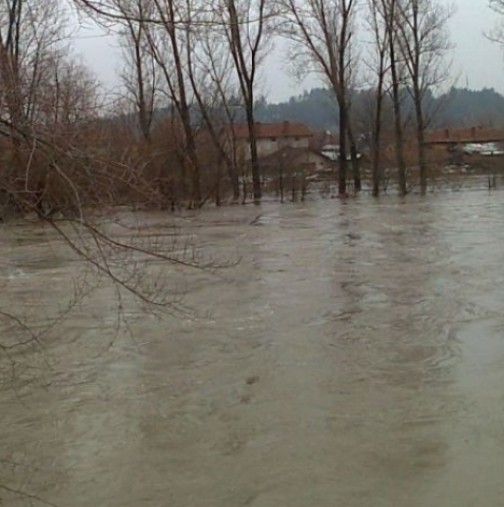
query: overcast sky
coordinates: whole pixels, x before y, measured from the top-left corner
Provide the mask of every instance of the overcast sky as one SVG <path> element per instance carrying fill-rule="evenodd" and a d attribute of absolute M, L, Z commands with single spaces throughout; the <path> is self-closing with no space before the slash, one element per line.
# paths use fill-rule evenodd
<path fill-rule="evenodd" d="M 480 89 L 484 87 L 492 87 L 504 94 L 504 62 L 503 51 L 498 45 L 487 40 L 483 33 L 490 30 L 500 18 L 488 8 L 488 0 L 451 0 L 457 10 L 450 22 L 451 39 L 455 47 L 453 51 L 453 75 L 458 78 L 457 85 L 463 87 L 467 85 L 473 89 Z M 285 100 L 319 84 L 315 77 L 309 77 L 300 83 L 292 77 L 286 66 L 286 56 L 281 44 L 277 44 L 274 52 L 263 69 L 260 92 L 266 94 L 269 100 L 273 102 Z M 76 49 L 109 89 L 118 85 L 116 75 L 120 65 L 119 52 L 110 38 L 96 37 L 94 32 L 81 30 L 80 37 L 76 42 Z"/>

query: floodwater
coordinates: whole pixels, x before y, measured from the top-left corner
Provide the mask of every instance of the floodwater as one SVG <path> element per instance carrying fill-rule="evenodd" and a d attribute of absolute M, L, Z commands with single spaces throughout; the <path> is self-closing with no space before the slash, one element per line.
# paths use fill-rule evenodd
<path fill-rule="evenodd" d="M 38 344 L 20 352 L 0 350 L 0 497 L 6 507 L 56 505 L 60 507 L 335 507 L 504 507 L 504 192 L 475 191 L 406 199 L 384 198 L 377 202 L 365 197 L 347 201 L 316 199 L 307 203 L 214 209 L 177 219 L 178 233 L 190 238 L 208 262 L 225 264 L 220 269 L 194 270 L 157 263 L 151 268 L 174 282 L 164 288 L 177 296 L 172 315 L 146 313 L 127 301 L 119 308 L 127 323 L 117 327 L 118 306 L 115 293 L 102 282 L 60 322 L 45 331 Z M 88 275 L 79 279 L 82 266 L 53 233 L 35 226 L 11 225 L 0 229 L 1 310 L 25 318 L 36 328 L 62 311 L 74 290 L 72 280 L 93 285 Z M 143 222 L 142 234 L 173 234 L 170 217 L 159 213 L 122 217 Z M 20 326 L 5 316 L 0 343 L 11 343 Z"/>

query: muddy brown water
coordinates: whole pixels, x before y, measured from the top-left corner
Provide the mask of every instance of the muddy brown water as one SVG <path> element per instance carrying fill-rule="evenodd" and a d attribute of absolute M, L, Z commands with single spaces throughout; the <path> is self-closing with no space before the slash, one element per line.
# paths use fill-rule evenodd
<path fill-rule="evenodd" d="M 350 200 L 347 204 L 327 199 L 292 205 L 266 204 L 261 207 L 230 207 L 177 219 L 178 229 L 214 259 L 239 262 L 215 273 L 175 269 L 160 262 L 155 268 L 168 271 L 172 290 L 183 296 L 183 309 L 173 317 L 149 315 L 131 307 L 127 325 L 115 330 L 117 307 L 113 291 L 102 285 L 65 320 L 46 333 L 39 348 L 9 359 L 0 350 L 0 498 L 7 507 L 54 505 L 62 507 L 305 507 L 309 506 L 380 507 L 504 507 L 504 193 L 477 191 L 409 199 L 406 204 L 394 198 Z M 53 234 L 36 226 L 11 225 L 0 229 L 1 310 L 19 313 L 36 325 L 62 310 L 81 266 Z M 145 221 L 144 233 L 169 234 L 172 219 L 159 213 L 138 215 L 133 220 Z M 14 322 L 3 318 L 1 340 L 13 340 Z M 9 488 L 38 499 L 8 492 Z"/>

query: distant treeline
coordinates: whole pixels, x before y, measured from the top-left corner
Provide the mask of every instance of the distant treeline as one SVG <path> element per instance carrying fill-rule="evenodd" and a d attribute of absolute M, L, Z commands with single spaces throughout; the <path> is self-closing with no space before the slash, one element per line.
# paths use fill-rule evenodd
<path fill-rule="evenodd" d="M 459 126 L 491 125 L 504 128 L 504 96 L 492 89 L 473 90 L 453 87 L 446 93 L 436 96 L 427 91 L 424 99 L 428 118 L 429 128 L 437 128 Z M 265 122 L 295 121 L 304 123 L 315 131 L 338 131 L 339 109 L 332 90 L 321 88 L 314 88 L 284 102 L 270 104 L 264 96 L 257 100 L 255 106 L 256 121 Z M 365 89 L 354 92 L 351 100 L 356 131 L 362 134 L 372 112 L 374 89 Z M 413 122 L 413 104 L 410 96 L 404 89 L 403 96 L 403 108 L 406 125 L 409 117 Z M 238 98 L 234 98 L 233 110 L 234 122 L 246 122 L 245 111 Z M 153 113 L 156 122 L 171 116 L 173 108 L 160 108 Z M 191 106 L 191 116 L 195 125 L 203 123 L 198 107 Z M 126 114 L 115 118 L 123 123 L 129 117 L 132 124 L 136 124 L 136 117 Z M 212 113 L 215 118 L 221 117 L 225 121 L 223 110 L 217 106 Z M 385 110 L 384 122 L 388 116 Z M 388 106 L 393 107 L 389 101 Z"/>
<path fill-rule="evenodd" d="M 435 128 L 447 126 L 470 126 L 478 124 L 485 125 L 504 126 L 504 97 L 493 89 L 472 90 L 452 87 L 449 92 L 435 97 L 430 94 L 426 94 L 425 101 L 431 117 L 430 127 Z M 269 122 L 288 120 L 302 122 L 316 130 L 337 130 L 339 115 L 336 99 L 331 91 L 323 88 L 317 88 L 280 103 L 270 103 L 264 98 L 259 100 L 256 105 L 256 113 L 258 121 Z M 370 103 L 370 96 L 373 90 L 362 90 L 353 93 L 352 106 L 362 116 Z M 404 97 L 405 111 L 413 107 L 411 101 L 405 93 Z"/>

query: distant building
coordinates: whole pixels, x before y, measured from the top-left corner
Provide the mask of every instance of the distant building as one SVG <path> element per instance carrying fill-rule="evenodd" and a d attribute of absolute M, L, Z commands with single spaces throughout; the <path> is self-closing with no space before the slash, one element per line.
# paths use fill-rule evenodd
<path fill-rule="evenodd" d="M 340 148 L 338 144 L 328 144 L 321 147 L 321 153 L 328 158 L 334 161 L 338 161 L 340 156 Z M 348 150 L 346 158 L 349 162 L 351 159 L 350 149 Z M 362 153 L 357 153 L 357 158 L 359 161 L 362 157 Z"/>
<path fill-rule="evenodd" d="M 504 131 L 493 127 L 473 126 L 474 127 L 454 128 L 444 128 L 426 132 L 425 139 L 425 144 L 442 144 L 446 145 L 469 144 L 497 142 L 504 142 Z"/>
<path fill-rule="evenodd" d="M 340 149 L 338 144 L 326 144 L 322 146 L 321 151 L 322 154 L 327 157 L 334 161 L 338 161 Z"/>
<path fill-rule="evenodd" d="M 258 155 L 261 158 L 272 154 L 282 149 L 287 147 L 299 149 L 309 149 L 313 135 L 312 131 L 305 125 L 301 123 L 284 121 L 279 123 L 263 123 L 257 122 L 255 125 Z M 238 157 L 244 161 L 248 161 L 252 158 L 250 154 L 249 133 L 247 124 L 238 124 L 233 127 L 236 143 L 236 148 L 238 153 Z"/>
<path fill-rule="evenodd" d="M 335 162 L 323 154 L 310 148 L 299 148 L 286 146 L 266 156 L 260 157 L 261 173 L 266 176 L 277 176 L 280 172 L 285 175 L 290 174 L 300 173 L 306 176 L 322 173 L 333 172 L 335 168 Z"/>
<path fill-rule="evenodd" d="M 428 147 L 444 147 L 449 151 L 458 151 L 465 154 L 494 155 L 504 155 L 504 131 L 493 127 L 474 126 L 466 128 L 448 128 L 440 129 L 426 133 L 425 142 Z"/>

